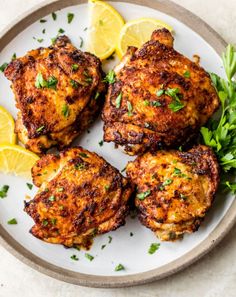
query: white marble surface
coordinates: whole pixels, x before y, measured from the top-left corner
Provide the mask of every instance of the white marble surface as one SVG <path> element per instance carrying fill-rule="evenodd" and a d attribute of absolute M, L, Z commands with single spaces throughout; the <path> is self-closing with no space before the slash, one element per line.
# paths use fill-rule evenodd
<path fill-rule="evenodd" d="M 173 297 L 235 297 L 236 295 L 236 230 L 235 227 L 233 229 L 215 249 L 199 261 L 183 271 L 171 277 L 148 285 L 131 288 L 117 289 L 96 289 L 80 287 L 58 281 L 37 272 L 27 266 L 16 259 L 4 249 L 0 246 L 0 297 L 11 297 L 15 296 L 24 297 L 67 297 L 71 296 L 96 297 L 125 297 L 134 295 L 137 297 L 158 297 L 160 296 Z M 236 43 L 236 0 L 175 0 L 173 1 L 183 6 L 199 16 L 215 29 L 227 42 Z M 0 0 L 0 31 L 7 25 L 18 15 L 37 4 L 44 1 L 38 0 Z"/>

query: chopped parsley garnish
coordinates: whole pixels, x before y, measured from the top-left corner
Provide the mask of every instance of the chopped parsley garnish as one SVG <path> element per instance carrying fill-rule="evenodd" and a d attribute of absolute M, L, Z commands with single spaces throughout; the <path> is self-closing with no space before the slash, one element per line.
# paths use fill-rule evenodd
<path fill-rule="evenodd" d="M 52 45 L 54 45 L 56 41 L 57 37 L 53 37 L 52 39 L 51 37 L 51 41 Z"/>
<path fill-rule="evenodd" d="M 163 182 L 159 188 L 160 190 L 164 190 L 164 187 L 171 184 L 173 181 L 173 180 L 169 178 L 167 179 Z"/>
<path fill-rule="evenodd" d="M 143 200 L 151 194 L 151 190 L 147 190 L 147 191 L 137 194 L 137 198 L 140 200 Z"/>
<path fill-rule="evenodd" d="M 153 254 L 159 249 L 160 245 L 160 243 L 152 243 L 149 248 L 148 252 L 149 254 Z"/>
<path fill-rule="evenodd" d="M 0 67 L 0 71 L 3 72 L 5 72 L 3 71 L 7 68 L 8 64 L 9 63 L 4 62 L 6 63 L 3 63 Z"/>
<path fill-rule="evenodd" d="M 110 236 L 108 236 L 109 242 L 108 240 L 109 245 L 112 241 L 112 237 Z"/>
<path fill-rule="evenodd" d="M 105 187 L 104 187 L 106 191 L 109 190 L 110 186 L 109 185 L 105 185 Z"/>
<path fill-rule="evenodd" d="M 117 109 L 120 108 L 121 104 L 122 97 L 122 93 L 119 93 L 119 94 L 116 99 L 115 102 L 116 103 L 116 107 Z"/>
<path fill-rule="evenodd" d="M 128 101 L 127 101 L 128 115 L 128 116 L 132 116 L 134 114 L 132 113 L 133 109 L 132 104 Z"/>
<path fill-rule="evenodd" d="M 50 88 L 56 90 L 56 88 L 58 81 L 54 76 L 50 76 L 47 81 L 44 79 L 41 72 L 39 72 L 36 77 L 35 86 L 37 88 Z"/>
<path fill-rule="evenodd" d="M 180 169 L 176 168 L 174 168 L 173 176 L 174 174 L 174 176 L 178 176 L 182 174 L 180 173 L 182 173 Z"/>
<path fill-rule="evenodd" d="M 184 75 L 185 78 L 190 78 L 190 71 L 186 70 L 188 71 L 185 71 L 183 75 Z"/>
<path fill-rule="evenodd" d="M 97 91 L 94 98 L 96 101 L 100 95 L 99 91 L 98 93 Z"/>
<path fill-rule="evenodd" d="M 63 192 L 64 191 L 64 187 L 61 187 L 56 190 L 59 192 Z"/>
<path fill-rule="evenodd" d="M 46 31 L 46 29 L 43 29 L 42 32 L 44 35 Z"/>
<path fill-rule="evenodd" d="M 157 91 L 156 94 L 158 97 L 159 97 L 165 93 L 165 90 L 163 89 L 161 89 Z"/>
<path fill-rule="evenodd" d="M 9 189 L 9 186 L 7 185 L 6 185 L 2 186 L 2 188 L 0 190 L 0 198 L 4 198 L 7 197 L 7 193 Z"/>
<path fill-rule="evenodd" d="M 40 43 L 41 43 L 45 40 L 42 38 L 36 38 L 38 39 L 34 39 L 36 40 Z"/>
<path fill-rule="evenodd" d="M 151 103 L 147 100 L 144 100 L 144 104 L 145 106 L 149 106 L 150 104 Z"/>
<path fill-rule="evenodd" d="M 62 108 L 62 113 L 64 117 L 68 117 L 70 113 L 69 106 L 66 104 L 64 104 Z"/>
<path fill-rule="evenodd" d="M 167 106 L 174 112 L 176 112 L 183 108 L 185 106 L 180 100 L 180 96 L 181 96 L 180 92 L 178 88 L 167 88 L 169 89 L 165 90 L 165 94 L 173 98 L 173 101 Z"/>
<path fill-rule="evenodd" d="M 151 104 L 153 107 L 159 107 L 163 105 L 158 101 L 152 101 Z"/>
<path fill-rule="evenodd" d="M 17 220 L 14 218 L 10 219 L 7 223 L 10 225 L 14 225 L 17 224 Z"/>
<path fill-rule="evenodd" d="M 60 28 L 58 31 L 58 33 L 62 34 L 66 31 L 64 29 Z"/>
<path fill-rule="evenodd" d="M 78 64 L 72 64 L 71 69 L 74 71 L 78 70 L 79 66 Z"/>
<path fill-rule="evenodd" d="M 75 261 L 78 261 L 79 259 L 74 253 L 70 258 Z"/>
<path fill-rule="evenodd" d="M 106 246 L 106 244 L 105 244 L 101 246 L 101 249 L 104 249 Z"/>
<path fill-rule="evenodd" d="M 71 23 L 74 17 L 74 14 L 73 13 L 68 13 L 67 15 L 67 19 L 69 25 Z"/>
<path fill-rule="evenodd" d="M 103 81 L 109 83 L 109 84 L 113 84 L 115 82 L 115 78 L 116 76 L 114 70 L 110 70 L 107 74 Z"/>
<path fill-rule="evenodd" d="M 75 169 L 77 170 L 81 170 L 85 169 L 85 164 L 81 163 L 77 163 L 79 164 L 75 164 Z"/>
<path fill-rule="evenodd" d="M 122 264 L 119 264 L 115 267 L 115 271 L 118 271 L 125 270 L 125 268 Z"/>
<path fill-rule="evenodd" d="M 46 219 L 45 218 L 42 222 L 43 227 L 44 226 L 47 226 L 48 224 L 48 220 Z"/>
<path fill-rule="evenodd" d="M 134 235 L 131 231 L 130 233 L 130 237 L 132 237 Z"/>
<path fill-rule="evenodd" d="M 76 81 L 72 79 L 70 81 L 71 86 L 75 89 L 77 89 L 79 87 L 79 83 Z"/>
<path fill-rule="evenodd" d="M 95 257 L 88 253 L 85 253 L 85 257 L 90 261 L 92 261 L 94 258 Z"/>
<path fill-rule="evenodd" d="M 82 30 L 84 31 L 87 31 L 88 27 L 86 27 Z"/>
<path fill-rule="evenodd" d="M 33 184 L 27 183 L 26 184 L 27 186 L 31 191 L 33 187 Z"/>
<path fill-rule="evenodd" d="M 41 126 L 35 130 L 37 131 L 35 132 L 42 132 L 44 130 L 45 126 Z"/>
<path fill-rule="evenodd" d="M 103 146 L 104 142 L 102 139 L 99 143 L 99 146 Z"/>
<path fill-rule="evenodd" d="M 91 76 L 85 71 L 83 73 L 85 77 L 85 81 L 88 83 L 91 83 L 93 80 Z"/>
<path fill-rule="evenodd" d="M 180 198 L 184 200 L 187 200 L 188 197 L 185 195 L 181 193 L 180 194 Z"/>
<path fill-rule="evenodd" d="M 83 46 L 83 39 L 80 35 L 79 39 L 80 37 L 80 43 L 79 47 L 82 48 Z"/>
<path fill-rule="evenodd" d="M 12 61 L 16 59 L 16 54 L 15 52 L 12 56 L 11 61 L 12 59 Z"/>
<path fill-rule="evenodd" d="M 52 218 L 51 220 L 51 224 L 54 225 L 56 225 L 57 221 L 57 219 L 56 218 Z"/>
<path fill-rule="evenodd" d="M 79 156 L 86 158 L 88 158 L 88 155 L 85 153 L 82 152 L 78 154 L 81 155 Z"/>
<path fill-rule="evenodd" d="M 45 19 L 40 19 L 40 23 L 44 23 L 48 21 Z"/>
<path fill-rule="evenodd" d="M 53 13 L 51 14 L 54 21 L 57 19 L 57 14 L 55 12 L 51 12 Z"/>
<path fill-rule="evenodd" d="M 47 199 L 52 202 L 56 200 L 56 197 L 53 195 L 52 195 Z"/>

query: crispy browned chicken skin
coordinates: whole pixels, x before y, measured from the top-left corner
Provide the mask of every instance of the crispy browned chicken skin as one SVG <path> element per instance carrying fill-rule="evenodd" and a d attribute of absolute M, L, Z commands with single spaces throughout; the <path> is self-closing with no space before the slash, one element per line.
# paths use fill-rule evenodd
<path fill-rule="evenodd" d="M 148 148 L 155 149 L 162 147 L 177 147 L 185 143 L 195 136 L 201 126 L 204 125 L 219 106 L 219 100 L 208 73 L 201 67 L 173 49 L 173 38 L 170 32 L 166 29 L 154 31 L 150 40 L 139 49 L 134 47 L 130 47 L 120 63 L 114 70 L 116 75 L 116 83 L 110 84 L 103 112 L 104 128 L 104 140 L 108 142 L 112 141 L 119 145 L 124 146 L 125 152 L 131 155 L 142 153 Z"/>
<path fill-rule="evenodd" d="M 125 223 L 125 218 L 128 211 L 128 202 L 132 189 L 126 178 L 121 175 L 119 171 L 106 162 L 103 158 L 80 147 L 76 147 L 62 151 L 59 156 L 49 154 L 42 157 L 32 169 L 32 175 L 34 184 L 40 188 L 34 199 L 29 202 L 25 202 L 25 211 L 34 219 L 35 223 L 30 232 L 38 238 L 50 243 L 62 244 L 69 247 L 76 246 L 80 246 L 86 248 L 90 246 L 92 238 L 97 234 L 105 233 L 116 229 Z"/>
<path fill-rule="evenodd" d="M 55 44 L 47 48 L 41 48 L 30 51 L 23 57 L 17 59 L 11 62 L 4 72 L 6 77 L 12 81 L 12 88 L 14 92 L 16 100 L 16 106 L 19 110 L 15 131 L 18 135 L 21 142 L 25 144 L 27 148 L 37 153 L 41 153 L 46 150 L 55 145 L 62 147 L 68 146 L 74 138 L 84 131 L 87 127 L 96 117 L 102 105 L 105 90 L 105 86 L 102 80 L 102 72 L 100 60 L 92 54 L 82 52 L 74 47 L 66 36 L 61 36 L 56 39 Z"/>
<path fill-rule="evenodd" d="M 198 145 L 187 152 L 173 151 L 159 151 L 155 153 L 148 152 L 143 155 L 138 157 L 135 161 L 129 163 L 127 167 L 127 175 L 137 187 L 137 193 L 135 203 L 139 211 L 139 217 L 142 224 L 153 230 L 158 237 L 164 241 L 170 241 L 178 239 L 182 237 L 184 233 L 191 233 L 197 230 L 206 213 L 211 206 L 219 183 L 219 170 L 217 161 L 211 149 L 202 145 Z"/>

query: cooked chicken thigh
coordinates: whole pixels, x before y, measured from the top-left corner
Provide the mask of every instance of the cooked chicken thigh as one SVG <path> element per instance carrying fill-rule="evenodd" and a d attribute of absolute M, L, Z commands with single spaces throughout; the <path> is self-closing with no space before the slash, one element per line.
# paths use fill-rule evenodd
<path fill-rule="evenodd" d="M 155 153 L 148 152 L 143 155 L 138 157 L 135 161 L 129 163 L 127 167 L 127 175 L 137 187 L 137 193 L 135 203 L 139 211 L 139 217 L 142 224 L 153 230 L 158 237 L 164 241 L 170 241 L 178 239 L 182 237 L 184 233 L 191 233 L 197 230 L 199 226 L 212 204 L 219 182 L 219 169 L 217 161 L 211 149 L 205 146 L 199 145 L 187 152 L 173 151 L 159 151 Z"/>
<path fill-rule="evenodd" d="M 94 56 L 88 53 L 84 53 L 74 47 L 66 36 L 61 36 L 56 39 L 55 44 L 47 48 L 41 48 L 30 51 L 23 57 L 16 59 L 9 64 L 4 73 L 7 78 L 12 81 L 12 86 L 16 99 L 16 107 L 20 110 L 18 114 L 18 118 L 16 122 L 16 132 L 21 142 L 25 144 L 27 148 L 37 153 L 41 153 L 46 150 L 55 145 L 62 147 L 68 146 L 77 135 L 84 131 L 97 115 L 102 105 L 102 97 L 104 97 L 105 85 L 102 81 L 103 71 L 102 73 L 100 60 Z"/>
<path fill-rule="evenodd" d="M 104 140 L 108 142 L 112 141 L 119 145 L 124 146 L 125 152 L 131 155 L 143 153 L 148 148 L 153 150 L 164 147 L 177 147 L 188 142 L 195 136 L 201 126 L 205 124 L 219 106 L 219 101 L 218 96 L 211 82 L 210 76 L 203 68 L 198 65 L 174 50 L 173 45 L 173 38 L 170 32 L 166 29 L 161 29 L 153 32 L 151 39 L 140 48 L 130 47 L 120 63 L 115 69 L 116 81 L 110 84 L 103 112 L 104 128 Z"/>
<path fill-rule="evenodd" d="M 125 218 L 128 211 L 128 202 L 132 189 L 126 178 L 122 177 L 118 170 L 114 168 L 103 159 L 96 154 L 78 147 L 62 151 L 59 156 L 49 154 L 42 157 L 32 169 L 32 175 L 34 184 L 40 188 L 34 199 L 29 202 L 25 202 L 25 211 L 34 219 L 35 224 L 31 230 L 31 233 L 38 238 L 50 243 L 55 243 L 62 244 L 69 247 L 78 246 L 89 248 L 92 239 L 96 234 L 100 234 L 114 230 L 125 223 Z"/>

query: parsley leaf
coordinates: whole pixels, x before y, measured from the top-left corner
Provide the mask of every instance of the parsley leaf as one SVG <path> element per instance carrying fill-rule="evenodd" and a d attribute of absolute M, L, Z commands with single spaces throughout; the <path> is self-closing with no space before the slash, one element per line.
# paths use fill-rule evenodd
<path fill-rule="evenodd" d="M 137 198 L 140 200 L 143 200 L 151 194 L 151 190 L 147 190 L 147 191 L 137 194 Z"/>
<path fill-rule="evenodd" d="M 132 113 L 133 109 L 132 104 L 128 101 L 127 101 L 128 115 L 128 116 L 132 116 L 134 114 Z"/>
<path fill-rule="evenodd" d="M 125 268 L 122 264 L 119 264 L 115 267 L 115 271 L 118 271 L 125 270 Z"/>
<path fill-rule="evenodd" d="M 62 113 L 64 117 L 68 117 L 70 114 L 69 106 L 66 104 L 64 104 L 62 108 Z"/>
<path fill-rule="evenodd" d="M 95 257 L 88 253 L 85 253 L 85 257 L 90 261 L 92 261 L 94 258 Z"/>
<path fill-rule="evenodd" d="M 152 243 L 149 248 L 148 252 L 149 254 L 153 254 L 159 249 L 160 245 L 160 243 Z"/>
<path fill-rule="evenodd" d="M 69 25 L 71 23 L 74 17 L 74 14 L 73 13 L 68 13 L 67 15 L 67 19 Z"/>
<path fill-rule="evenodd" d="M 119 109 L 121 105 L 122 96 L 122 92 L 121 94 L 120 92 L 115 101 L 116 105 L 116 108 Z"/>
<path fill-rule="evenodd" d="M 78 261 L 79 259 L 75 254 L 70 257 L 70 258 L 75 261 Z"/>
<path fill-rule="evenodd" d="M 0 67 L 0 71 L 3 72 L 5 72 L 3 71 L 7 68 L 8 64 L 9 63 L 4 62 L 6 63 L 3 63 Z"/>
<path fill-rule="evenodd" d="M 51 12 L 53 13 L 51 14 L 54 21 L 57 19 L 57 14 L 55 12 Z"/>
<path fill-rule="evenodd" d="M 115 78 L 116 76 L 114 70 L 110 70 L 107 74 L 103 81 L 109 83 L 109 84 L 113 84 L 115 82 Z"/>
<path fill-rule="evenodd" d="M 31 190 L 33 187 L 33 185 L 29 183 L 26 183 L 27 187 Z"/>
<path fill-rule="evenodd" d="M 14 218 L 10 219 L 7 223 L 10 225 L 14 225 L 17 224 L 17 220 Z"/>
<path fill-rule="evenodd" d="M 188 70 L 183 73 L 183 74 L 185 78 L 190 78 L 190 70 L 189 72 Z"/>
<path fill-rule="evenodd" d="M 9 189 L 9 186 L 7 185 L 6 185 L 2 186 L 2 188 L 0 190 L 0 198 L 4 198 L 7 197 L 7 193 Z"/>

